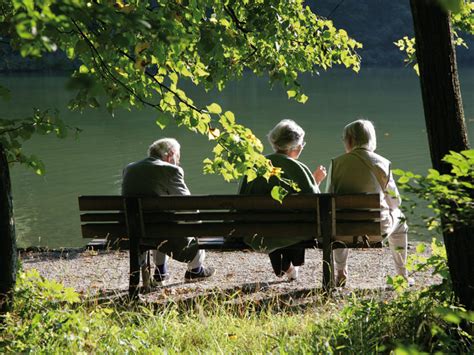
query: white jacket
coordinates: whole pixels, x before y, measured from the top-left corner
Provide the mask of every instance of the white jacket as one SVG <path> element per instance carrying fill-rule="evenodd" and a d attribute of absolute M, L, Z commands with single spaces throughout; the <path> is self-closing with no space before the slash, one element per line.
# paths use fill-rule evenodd
<path fill-rule="evenodd" d="M 399 208 L 401 201 L 400 195 L 391 172 L 391 162 L 378 154 L 362 148 L 356 148 L 350 152 L 342 155 L 332 160 L 331 166 L 328 175 L 326 191 L 333 193 L 380 193 L 381 213 L 381 223 L 383 227 L 392 224 L 391 212 Z"/>

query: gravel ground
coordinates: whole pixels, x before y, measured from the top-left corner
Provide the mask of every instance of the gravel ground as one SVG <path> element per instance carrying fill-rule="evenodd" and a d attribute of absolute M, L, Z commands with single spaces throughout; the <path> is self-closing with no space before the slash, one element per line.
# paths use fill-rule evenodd
<path fill-rule="evenodd" d="M 306 250 L 306 264 L 300 268 L 300 277 L 298 281 L 289 282 L 284 278 L 279 278 L 274 275 L 267 255 L 254 252 L 207 252 L 205 264 L 216 268 L 216 274 L 209 280 L 191 283 L 184 283 L 185 264 L 171 260 L 169 267 L 171 278 L 164 286 L 154 288 L 143 297 L 148 300 L 157 301 L 173 298 L 188 297 L 217 291 L 229 293 L 238 290 L 251 293 L 284 294 L 293 294 L 320 289 L 322 281 L 322 250 Z M 68 251 L 36 252 L 21 252 L 21 259 L 24 269 L 37 269 L 43 277 L 59 281 L 67 286 L 72 287 L 85 296 L 90 296 L 98 294 L 124 294 L 128 286 L 128 252 L 118 251 L 99 251 L 69 250 Z M 348 259 L 350 273 L 346 288 L 342 292 L 350 292 L 360 290 L 386 290 L 386 276 L 394 273 L 393 262 L 388 248 L 370 250 L 352 251 Z M 429 272 L 415 274 L 416 284 L 413 288 L 421 288 L 427 285 L 440 282 L 438 278 L 433 278 Z M 409 254 L 415 253 L 415 244 L 410 244 Z"/>

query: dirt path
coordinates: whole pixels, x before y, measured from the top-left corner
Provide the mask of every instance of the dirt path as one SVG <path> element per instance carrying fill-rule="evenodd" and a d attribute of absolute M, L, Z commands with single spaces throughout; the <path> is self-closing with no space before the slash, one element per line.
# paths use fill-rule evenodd
<path fill-rule="evenodd" d="M 299 281 L 287 282 L 285 278 L 277 278 L 273 273 L 267 255 L 251 252 L 207 252 L 206 264 L 216 268 L 216 274 L 210 279 L 202 282 L 184 283 L 185 264 L 171 260 L 169 267 L 171 277 L 164 287 L 156 287 L 145 297 L 152 300 L 166 299 L 168 297 L 184 297 L 208 292 L 212 290 L 226 291 L 251 289 L 255 292 L 270 292 L 274 294 L 295 293 L 295 292 L 320 288 L 322 276 L 322 252 L 318 250 L 306 250 L 306 263 L 300 270 Z M 128 252 L 109 251 L 105 252 L 71 250 L 62 252 L 22 253 L 21 258 L 24 270 L 37 269 L 44 277 L 56 280 L 74 288 L 83 295 L 91 295 L 99 293 L 124 293 L 128 286 Z M 352 251 L 349 260 L 350 275 L 345 291 L 362 290 L 386 289 L 386 275 L 392 275 L 394 271 L 392 259 L 388 248 L 361 251 Z M 416 273 L 416 289 L 441 281 L 426 273 Z M 415 248 L 413 244 L 409 248 L 410 254 L 415 252 Z"/>

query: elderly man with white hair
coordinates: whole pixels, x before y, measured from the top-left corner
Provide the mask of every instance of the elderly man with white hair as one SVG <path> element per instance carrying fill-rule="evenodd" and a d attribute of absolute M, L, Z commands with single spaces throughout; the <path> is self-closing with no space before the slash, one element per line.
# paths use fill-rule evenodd
<path fill-rule="evenodd" d="M 382 233 L 387 235 L 397 274 L 402 276 L 408 280 L 409 284 L 413 284 L 414 280 L 408 277 L 406 267 L 408 226 L 405 222 L 405 218 L 399 208 L 401 201 L 400 195 L 392 175 L 390 161 L 374 152 L 377 146 L 375 129 L 371 121 L 361 119 L 348 124 L 343 128 L 343 139 L 346 153 L 332 160 L 327 183 L 327 192 L 336 193 L 379 193 L 382 210 L 381 215 L 381 223 Z M 347 260 L 349 252 L 347 248 L 340 248 L 333 251 L 336 272 L 336 285 L 344 286 L 348 275 Z"/>
<path fill-rule="evenodd" d="M 268 134 L 268 139 L 275 153 L 265 156 L 272 162 L 273 166 L 281 168 L 283 172 L 282 177 L 293 181 L 297 183 L 301 193 L 320 193 L 319 184 L 327 176 L 324 166 L 319 166 L 314 173 L 298 159 L 306 143 L 304 139 L 305 131 L 293 120 L 286 119 L 279 122 Z M 268 253 L 275 274 L 280 277 L 286 275 L 289 281 L 298 280 L 298 267 L 304 264 L 305 249 L 291 246 L 305 239 L 297 236 L 289 236 L 285 238 L 275 238 L 266 240 L 260 237 L 250 236 L 244 239 L 253 249 Z M 239 194 L 269 194 L 274 186 L 278 185 L 283 186 L 292 193 L 296 192 L 292 187 L 273 176 L 268 181 L 261 176 L 249 182 L 245 178 L 240 185 Z"/>
<path fill-rule="evenodd" d="M 163 138 L 152 143 L 148 150 L 148 157 L 142 160 L 127 165 L 123 171 L 122 196 L 150 196 L 173 195 L 191 195 L 189 190 L 185 183 L 183 169 L 179 166 L 180 156 L 180 145 L 176 139 L 170 138 Z M 197 281 L 212 276 L 214 268 L 202 266 L 205 255 L 205 250 L 199 250 L 195 238 L 171 238 L 167 240 L 163 240 L 157 251 L 151 252 L 155 267 L 153 281 L 159 284 L 169 278 L 167 267 L 167 254 L 180 262 L 188 262 L 188 270 L 185 274 L 185 281 Z M 148 286 L 149 278 L 149 271 L 146 265 L 146 253 L 144 253 L 139 260 L 143 271 L 143 280 L 144 286 Z"/>

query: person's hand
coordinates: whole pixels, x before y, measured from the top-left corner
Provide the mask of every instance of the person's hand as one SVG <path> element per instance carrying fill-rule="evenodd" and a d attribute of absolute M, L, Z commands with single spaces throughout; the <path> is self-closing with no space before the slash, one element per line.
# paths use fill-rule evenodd
<path fill-rule="evenodd" d="M 324 166 L 320 165 L 313 173 L 313 175 L 318 185 L 326 178 L 327 174 L 326 169 Z"/>

